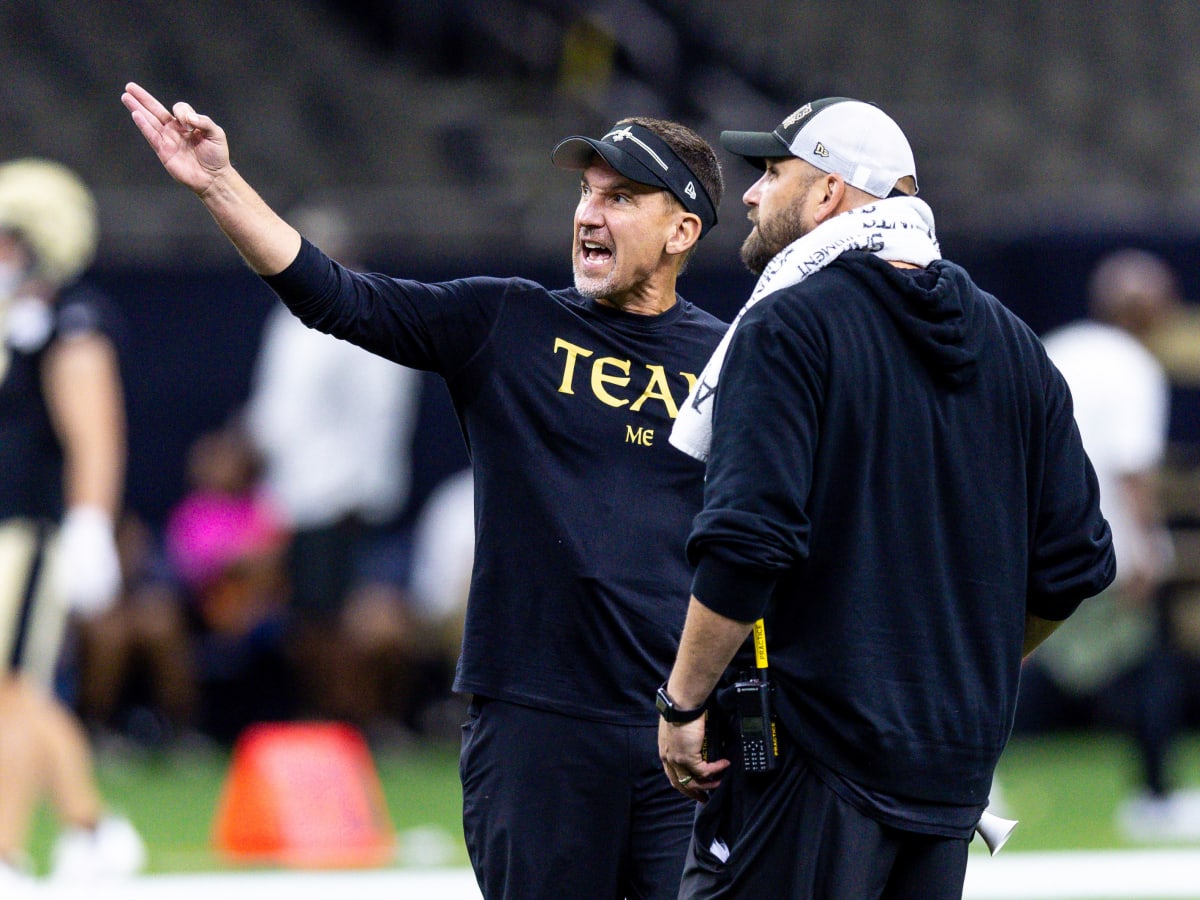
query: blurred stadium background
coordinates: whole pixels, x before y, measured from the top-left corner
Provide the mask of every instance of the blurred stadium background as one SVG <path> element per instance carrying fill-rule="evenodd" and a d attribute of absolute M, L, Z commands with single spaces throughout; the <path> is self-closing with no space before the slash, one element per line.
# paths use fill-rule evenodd
<path fill-rule="evenodd" d="M 201 0 L 5 0 L 0 5 L 0 62 L 6 81 L 0 112 L 0 160 L 37 154 L 76 168 L 95 190 L 101 207 L 102 247 L 90 277 L 126 315 L 131 445 L 128 502 L 156 525 L 181 493 L 186 448 L 243 402 L 271 295 L 244 267 L 196 201 L 167 179 L 118 102 L 124 83 L 134 79 L 168 102 L 183 98 L 227 128 L 237 165 L 276 208 L 329 199 L 355 211 L 359 242 L 373 268 L 428 279 L 475 273 L 522 274 L 565 285 L 574 183 L 549 165 L 549 149 L 566 133 L 602 133 L 617 117 L 636 113 L 680 118 L 714 141 L 722 128 L 768 128 L 804 100 L 836 93 L 878 102 L 900 122 L 914 143 L 922 191 L 938 217 L 942 248 L 1040 332 L 1083 315 L 1086 276 L 1100 254 L 1133 244 L 1159 253 L 1175 267 L 1190 305 L 1200 301 L 1200 54 L 1200 4 L 1162 0 L 1065 0 L 1042 4 L 972 0 L 889 2 L 724 0 Z M 1087 734 L 1015 744 L 1000 771 L 1012 814 L 1027 822 L 1005 855 L 1026 851 L 1122 848 L 1110 822 L 1117 796 L 1135 782 L 1127 745 L 1112 734 Z M 1169 597 L 1171 632 L 1186 676 L 1188 729 L 1176 762 L 1183 782 L 1200 788 L 1200 543 L 1200 375 L 1186 365 L 1172 372 L 1175 408 L 1167 494 L 1182 565 Z M 225 759 L 101 759 L 107 791 L 152 837 L 152 867 L 157 873 L 221 868 L 205 842 Z M 451 843 L 449 863 L 460 865 L 453 748 L 432 748 L 380 760 L 397 828 L 441 828 Z M 728 319 L 753 283 L 735 259 L 746 229 L 740 198 L 751 173 L 726 158 L 728 189 L 717 228 L 680 285 L 684 296 Z M 437 482 L 466 461 L 441 385 L 431 381 L 423 399 L 410 512 Z M 1200 862 L 1193 856 L 1182 874 L 1200 895 Z M 170 794 L 195 781 L 196 794 Z M 1163 867 L 1142 857 L 1146 875 Z"/>

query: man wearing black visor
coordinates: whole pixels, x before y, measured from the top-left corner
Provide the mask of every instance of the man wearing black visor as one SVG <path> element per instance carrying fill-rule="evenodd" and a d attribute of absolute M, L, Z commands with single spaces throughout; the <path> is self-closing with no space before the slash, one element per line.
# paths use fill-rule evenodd
<path fill-rule="evenodd" d="M 244 257 L 301 320 L 404 365 L 437 372 L 446 379 L 470 453 L 475 479 L 476 554 L 455 689 L 472 697 L 461 756 L 465 837 L 481 890 L 486 898 L 675 898 L 689 841 L 694 804 L 665 784 L 658 759 L 655 709 L 646 700 L 665 679 L 681 632 L 691 572 L 682 552 L 692 517 L 702 504 L 703 465 L 666 442 L 679 406 L 724 333 L 725 325 L 676 295 L 675 283 L 696 242 L 715 224 L 723 180 L 714 150 L 689 128 L 656 119 L 623 119 L 604 138 L 567 137 L 552 152 L 555 165 L 581 173 L 573 243 L 574 288 L 552 290 L 525 279 L 472 277 L 434 284 L 352 272 L 331 261 L 270 209 L 231 165 L 223 130 L 182 102 L 170 110 L 132 83 L 121 98 L 170 175 L 196 193 Z"/>

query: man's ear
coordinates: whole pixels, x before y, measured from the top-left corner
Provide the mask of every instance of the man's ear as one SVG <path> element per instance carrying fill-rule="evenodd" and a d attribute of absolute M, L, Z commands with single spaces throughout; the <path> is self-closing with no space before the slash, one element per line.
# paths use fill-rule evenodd
<path fill-rule="evenodd" d="M 831 173 L 825 175 L 819 182 L 824 192 L 814 211 L 814 218 L 817 224 L 820 224 L 843 210 L 842 205 L 846 197 L 846 184 L 841 175 Z"/>
<path fill-rule="evenodd" d="M 683 212 L 674 223 L 673 230 L 667 241 L 665 249 L 668 253 L 677 254 L 687 252 L 699 239 L 702 229 L 701 219 L 693 213 Z"/>

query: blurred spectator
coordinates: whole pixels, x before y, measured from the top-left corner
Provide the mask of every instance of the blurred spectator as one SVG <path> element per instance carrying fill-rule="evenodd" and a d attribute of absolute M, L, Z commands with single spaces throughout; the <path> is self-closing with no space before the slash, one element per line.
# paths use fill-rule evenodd
<path fill-rule="evenodd" d="M 96 738 L 115 734 L 152 749 L 167 749 L 192 736 L 196 724 L 197 688 L 192 643 L 184 597 L 168 567 L 149 526 L 136 514 L 125 512 L 117 528 L 117 546 L 123 578 L 121 591 L 113 607 L 80 623 L 79 694 L 77 704 L 85 725 Z"/>
<path fill-rule="evenodd" d="M 1044 337 L 1046 350 L 1069 383 L 1081 436 L 1099 479 L 1102 509 L 1111 526 L 1117 559 L 1117 579 L 1107 591 L 1090 601 L 1033 655 L 1024 672 L 1017 725 L 1022 731 L 1059 726 L 1115 725 L 1133 733 L 1140 754 L 1143 793 L 1121 807 L 1118 822 L 1132 838 L 1159 839 L 1172 830 L 1200 828 L 1169 790 L 1167 774 L 1168 750 L 1179 724 L 1177 687 L 1162 621 L 1161 593 L 1174 556 L 1160 510 L 1158 478 L 1168 431 L 1169 385 L 1164 370 L 1144 342 L 1179 305 L 1175 276 L 1159 258 L 1139 250 L 1122 250 L 1101 260 L 1089 283 L 1089 321 L 1073 323 Z"/>
<path fill-rule="evenodd" d="M 439 643 L 446 655 L 456 659 L 460 649 L 463 623 L 474 555 L 474 482 L 471 469 L 467 468 L 447 477 L 431 491 L 420 511 L 415 528 L 411 584 L 415 609 L 424 624 L 440 634 Z"/>
<path fill-rule="evenodd" d="M 210 736 L 224 743 L 231 743 L 245 726 L 260 720 L 290 718 L 293 710 L 292 680 L 283 645 L 287 611 L 287 584 L 283 561 L 288 535 L 282 519 L 262 485 L 261 460 L 241 427 L 235 423 L 201 435 L 190 448 L 186 467 L 190 490 L 169 513 L 166 532 L 168 557 L 189 595 L 197 631 L 197 664 L 201 695 L 201 726 Z"/>
<path fill-rule="evenodd" d="M 474 557 L 475 526 L 474 517 L 474 481 L 471 469 L 467 468 L 446 478 L 430 493 L 421 509 L 415 528 L 410 585 L 414 610 L 421 630 L 426 636 L 427 672 L 435 678 L 422 711 L 420 729 L 425 734 L 448 737 L 457 734 L 466 712 L 466 700 L 451 692 L 453 669 L 461 648 L 465 615 Z"/>
<path fill-rule="evenodd" d="M 301 711 L 307 715 L 339 718 L 364 728 L 383 727 L 387 719 L 405 715 L 412 689 L 413 627 L 398 573 L 390 579 L 366 570 L 370 552 L 389 535 L 409 496 L 413 433 L 418 411 L 420 374 L 304 325 L 278 303 L 266 325 L 247 411 L 251 437 L 264 458 L 266 483 L 292 532 L 286 558 L 292 599 L 288 646 L 295 662 Z M 340 208 L 317 204 L 293 211 L 298 229 L 345 265 L 359 265 L 350 224 Z"/>
<path fill-rule="evenodd" d="M 53 693 L 52 687 L 69 615 L 92 616 L 106 609 L 116 597 L 120 576 L 113 527 L 124 490 L 125 424 L 123 393 L 111 317 L 102 298 L 68 288 L 91 261 L 97 238 L 96 208 L 91 193 L 73 172 L 48 160 L 26 159 L 0 165 L 0 661 L 0 878 L 16 882 L 34 813 L 48 795 L 63 825 L 53 850 L 53 876 L 91 881 L 98 876 L 131 874 L 143 865 L 146 850 L 129 821 L 104 813 L 86 734 L 70 710 Z"/>
<path fill-rule="evenodd" d="M 1153 257 L 1140 275 L 1136 274 L 1130 276 L 1145 279 L 1139 290 L 1146 296 L 1145 306 L 1138 314 L 1140 321 L 1133 323 L 1139 340 L 1147 347 L 1163 367 L 1173 388 L 1200 386 L 1200 306 L 1185 301 L 1175 273 L 1163 260 Z M 1179 424 L 1174 409 L 1172 415 L 1172 426 Z M 1117 291 L 1116 283 L 1111 290 Z"/>
<path fill-rule="evenodd" d="M 310 621 L 305 643 L 297 647 L 303 654 L 297 676 L 319 700 L 320 706 L 301 707 L 302 714 L 336 719 L 358 727 L 373 745 L 394 747 L 415 725 L 412 715 L 428 690 L 422 664 L 428 649 L 411 611 L 407 592 L 391 578 L 363 578 L 356 581 L 345 597 L 337 619 L 330 623 L 331 634 L 321 641 L 316 623 Z"/>

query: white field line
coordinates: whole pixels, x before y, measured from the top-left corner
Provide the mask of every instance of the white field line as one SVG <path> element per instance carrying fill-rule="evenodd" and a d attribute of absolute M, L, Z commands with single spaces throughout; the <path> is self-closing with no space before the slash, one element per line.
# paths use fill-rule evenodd
<path fill-rule="evenodd" d="M 286 897 L 290 900 L 328 900 L 331 896 L 363 900 L 481 900 L 470 870 L 456 869 L 389 869 L 362 871 L 285 871 L 149 875 L 119 882 L 72 885 L 40 881 L 29 894 L 29 900 L 259 900 L 266 897 Z M 1200 848 L 1172 850 L 1038 853 L 1002 853 L 995 857 L 971 854 L 963 900 L 1163 900 L 1170 898 L 1200 899 Z"/>
<path fill-rule="evenodd" d="M 1200 848 L 1178 849 L 1092 851 L 999 854 L 995 857 L 973 856 L 969 859 L 964 900 L 1136 900 L 1170 898 L 1200 898 Z"/>

